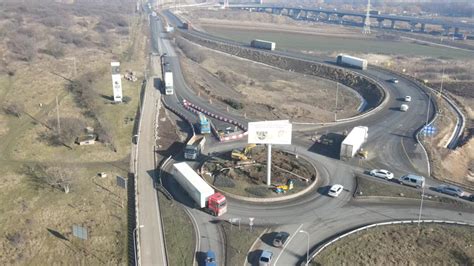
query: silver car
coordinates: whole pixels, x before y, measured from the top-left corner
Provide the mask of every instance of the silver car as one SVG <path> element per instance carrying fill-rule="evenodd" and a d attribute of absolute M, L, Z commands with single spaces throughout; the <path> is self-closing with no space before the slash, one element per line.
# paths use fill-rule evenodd
<path fill-rule="evenodd" d="M 455 186 L 447 185 L 441 185 L 435 189 L 437 190 L 435 191 L 449 195 L 457 197 L 461 197 L 464 196 L 464 191 L 460 188 Z"/>

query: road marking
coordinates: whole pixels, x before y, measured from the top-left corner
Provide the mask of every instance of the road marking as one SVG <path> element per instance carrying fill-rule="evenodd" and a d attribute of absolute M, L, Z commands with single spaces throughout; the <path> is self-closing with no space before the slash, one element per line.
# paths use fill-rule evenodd
<path fill-rule="evenodd" d="M 400 139 L 400 140 L 402 148 L 408 160 L 414 169 L 420 170 L 415 166 L 415 165 L 409 156 L 406 150 L 403 142 L 403 138 Z"/>
<path fill-rule="evenodd" d="M 293 234 L 287 242 L 286 242 L 281 250 L 281 251 L 277 257 L 274 263 L 274 265 L 277 265 L 277 261 L 278 261 L 280 257 L 283 253 L 288 244 L 289 244 L 299 231 L 303 225 L 302 223 L 298 228 Z"/>

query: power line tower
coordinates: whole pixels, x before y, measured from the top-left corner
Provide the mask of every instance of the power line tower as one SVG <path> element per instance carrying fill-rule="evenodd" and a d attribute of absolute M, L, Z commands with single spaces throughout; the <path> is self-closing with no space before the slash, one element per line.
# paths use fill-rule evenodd
<path fill-rule="evenodd" d="M 369 34 L 371 33 L 370 26 L 370 8 L 371 10 L 370 4 L 370 0 L 368 0 L 366 14 L 364 22 L 363 33 L 364 34 Z"/>

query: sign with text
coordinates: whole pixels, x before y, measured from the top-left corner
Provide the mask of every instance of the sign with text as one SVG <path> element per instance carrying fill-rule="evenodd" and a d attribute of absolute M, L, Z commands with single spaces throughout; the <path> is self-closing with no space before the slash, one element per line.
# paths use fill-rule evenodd
<path fill-rule="evenodd" d="M 248 125 L 248 143 L 261 144 L 291 144 L 292 132 L 292 124 L 290 124 L 288 120 L 281 120 L 277 121 L 251 122 Z"/>

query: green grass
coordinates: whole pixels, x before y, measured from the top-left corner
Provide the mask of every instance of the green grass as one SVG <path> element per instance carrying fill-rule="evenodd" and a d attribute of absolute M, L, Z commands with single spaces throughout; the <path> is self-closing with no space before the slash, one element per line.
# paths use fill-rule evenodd
<path fill-rule="evenodd" d="M 221 28 L 213 26 L 205 26 L 206 31 L 214 35 L 219 36 L 233 40 L 248 43 L 254 39 L 262 39 L 275 42 L 278 50 L 300 50 L 326 53 L 341 52 L 374 53 L 392 55 L 420 56 L 439 57 L 449 57 L 458 59 L 465 58 L 474 58 L 474 56 L 472 52 L 418 44 L 406 41 L 388 41 L 368 39 L 367 40 L 341 37 L 313 35 L 297 33 L 241 29 L 225 28 Z"/>
<path fill-rule="evenodd" d="M 240 231 L 238 225 L 232 225 L 232 227 L 229 223 L 225 222 L 220 225 L 225 235 L 226 247 L 226 263 L 220 263 L 220 265 L 243 265 L 247 260 L 247 253 L 257 238 L 261 235 L 265 228 L 257 227 L 253 227 L 251 232 L 249 226 L 241 224 Z"/>
<path fill-rule="evenodd" d="M 394 225 L 378 227 L 362 231 L 342 239 L 330 246 L 321 253 L 315 259 L 310 265 L 423 265 L 472 265 L 474 262 L 474 249 L 472 248 L 474 244 L 474 228 L 467 226 L 437 225 L 432 225 L 423 224 L 419 227 L 412 225 Z"/>
<path fill-rule="evenodd" d="M 194 260 L 194 245 L 196 241 L 192 223 L 182 207 L 181 207 L 164 197 L 162 193 L 159 193 L 159 201 L 161 214 L 163 221 L 163 226 L 167 250 L 167 254 L 169 265 L 192 265 Z"/>

